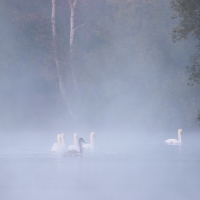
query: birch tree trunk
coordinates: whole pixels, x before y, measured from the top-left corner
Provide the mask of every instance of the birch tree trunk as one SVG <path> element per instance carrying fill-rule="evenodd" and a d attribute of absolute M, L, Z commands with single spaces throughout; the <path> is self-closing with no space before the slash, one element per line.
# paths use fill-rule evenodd
<path fill-rule="evenodd" d="M 78 0 L 68 0 L 70 7 L 70 48 L 69 63 L 71 71 L 72 78 L 73 82 L 74 88 L 77 89 L 77 79 L 75 70 L 73 62 L 74 62 L 73 48 L 74 44 L 74 40 L 75 28 L 74 24 L 75 16 L 75 8 Z"/>
<path fill-rule="evenodd" d="M 57 51 L 56 39 L 57 41 L 56 34 L 56 26 L 55 15 L 56 11 L 55 8 L 56 0 L 52 0 L 52 14 L 51 18 L 52 26 L 52 31 L 53 45 L 54 57 L 56 68 L 58 78 L 59 82 L 59 86 L 60 88 L 61 94 L 67 105 L 70 113 L 73 117 L 73 111 L 72 113 L 71 105 L 69 99 L 69 94 L 67 95 L 65 88 L 65 83 L 62 77 L 62 71 L 59 61 Z M 73 38 L 72 39 L 73 41 Z M 70 53 L 71 55 L 71 52 Z"/>

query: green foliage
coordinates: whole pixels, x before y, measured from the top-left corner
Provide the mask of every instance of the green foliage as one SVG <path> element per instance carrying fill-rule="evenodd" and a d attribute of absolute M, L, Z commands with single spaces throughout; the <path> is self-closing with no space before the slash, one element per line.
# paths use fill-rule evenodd
<path fill-rule="evenodd" d="M 198 43 L 198 45 L 196 45 L 196 51 L 195 53 L 191 55 L 191 59 L 190 61 L 192 65 L 192 66 L 187 67 L 187 72 L 189 76 L 189 81 L 190 81 L 189 85 L 198 84 L 200 84 L 200 32 L 200 4 L 199 0 L 189 0 L 191 1 L 183 0 L 172 0 L 171 4 L 172 8 L 175 12 L 174 19 L 178 18 L 180 21 L 179 20 L 179 25 L 173 29 L 173 39 L 175 42 L 180 40 L 183 39 L 187 39 L 190 35 L 194 38 L 195 38 Z M 199 121 L 199 114 L 197 120 Z"/>
<path fill-rule="evenodd" d="M 193 85 L 194 83 L 199 84 L 200 84 L 200 51 L 198 50 L 195 54 L 191 56 L 191 58 L 192 66 L 188 67 L 187 66 L 187 71 L 189 75 L 189 81 L 190 81 L 189 85 Z"/>
<path fill-rule="evenodd" d="M 174 18 L 180 18 L 180 20 L 179 24 L 173 31 L 173 37 L 174 41 L 175 41 L 182 39 L 186 39 L 190 33 L 191 34 L 197 39 L 200 40 L 200 13 L 200 5 L 199 0 L 189 0 L 191 1 L 183 0 L 172 0 L 171 5 L 172 3 L 172 8 L 176 13 L 175 12 Z"/>

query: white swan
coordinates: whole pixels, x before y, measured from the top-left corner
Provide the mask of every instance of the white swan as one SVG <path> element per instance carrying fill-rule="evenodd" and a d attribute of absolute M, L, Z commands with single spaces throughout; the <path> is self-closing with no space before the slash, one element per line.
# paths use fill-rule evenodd
<path fill-rule="evenodd" d="M 52 152 L 61 152 L 61 134 L 57 134 L 57 143 L 54 143 L 51 149 Z"/>
<path fill-rule="evenodd" d="M 92 131 L 90 134 L 90 144 L 83 144 L 83 148 L 86 149 L 94 149 L 94 142 L 93 138 L 95 135 L 94 131 L 93 133 Z"/>
<path fill-rule="evenodd" d="M 178 129 L 178 140 L 174 139 L 169 139 L 165 140 L 165 143 L 170 144 L 181 144 L 181 135 L 182 129 Z"/>
<path fill-rule="evenodd" d="M 59 134 L 61 135 L 60 140 L 61 138 L 61 148 L 65 148 L 65 141 L 64 137 L 65 137 L 64 133 Z"/>
<path fill-rule="evenodd" d="M 85 143 L 84 139 L 82 138 L 80 138 L 79 141 L 79 146 L 78 150 L 74 150 L 73 148 L 73 150 L 69 150 L 62 155 L 64 156 L 82 156 L 83 152 L 83 144 L 81 143 Z"/>
<path fill-rule="evenodd" d="M 74 145 L 69 145 L 68 147 L 68 151 L 73 150 L 79 151 L 79 149 L 77 145 L 77 140 L 78 138 L 77 133 L 74 133 L 74 137 L 73 135 L 74 141 Z"/>

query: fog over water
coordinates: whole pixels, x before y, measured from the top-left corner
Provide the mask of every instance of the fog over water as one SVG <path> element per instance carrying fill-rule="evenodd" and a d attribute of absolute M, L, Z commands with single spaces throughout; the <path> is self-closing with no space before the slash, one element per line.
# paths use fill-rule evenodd
<path fill-rule="evenodd" d="M 106 137 L 99 133 L 95 139 L 95 150 L 84 151 L 84 155 L 80 157 L 63 157 L 63 153 L 50 153 L 51 143 L 50 138 L 32 137 L 24 135 L 21 139 L 15 137 L 4 140 L 5 144 L 2 141 L 0 154 L 1 164 L 0 168 L 1 172 L 0 188 L 1 198 L 10 200 L 14 199 L 18 200 L 25 199 L 33 200 L 34 199 L 59 199 L 63 200 L 69 198 L 73 200 L 82 199 L 95 199 L 99 200 L 104 199 L 120 199 L 130 200 L 135 198 L 145 200 L 157 199 L 176 200 L 198 200 L 200 197 L 199 191 L 200 183 L 200 162 L 199 158 L 200 144 L 200 135 L 192 132 L 188 138 L 189 133 L 183 132 L 182 137 L 183 141 L 182 145 L 169 145 L 163 144 L 167 134 L 176 138 L 176 132 L 165 134 L 162 137 L 150 139 L 147 135 L 147 133 L 143 133 L 144 137 L 137 138 L 127 134 L 119 137 L 120 134 L 111 134 L 112 136 Z M 68 144 L 72 144 L 72 138 L 67 137 L 64 141 Z"/>
<path fill-rule="evenodd" d="M 200 200 L 200 174 L 200 131 L 197 119 L 200 99 L 200 85 L 188 86 L 189 76 L 186 69 L 190 64 L 190 57 L 195 51 L 196 40 L 191 36 L 176 43 L 172 42 L 172 31 L 178 24 L 178 19 L 173 20 L 170 0 L 132 0 L 128 1 L 120 0 L 115 1 L 109 0 L 78 1 L 75 14 L 74 63 L 78 85 L 78 91 L 75 96 L 74 88 L 68 86 L 69 54 L 70 12 L 68 1 L 64 0 L 56 1 L 56 13 L 57 51 L 64 81 L 75 114 L 71 115 L 60 90 L 52 46 L 51 1 L 13 0 L 3 0 L 0 4 L 0 143 L 0 200 L 67 200 L 91 200 Z M 73 134 L 76 133 L 89 144 L 89 134 L 92 130 L 97 135 L 94 139 L 95 149 L 84 151 L 83 156 L 64 157 L 62 153 L 54 153 L 50 151 L 58 133 L 64 133 L 66 146 L 73 144 Z M 163 142 L 169 138 L 178 139 L 177 130 L 183 129 L 181 145 L 167 145 Z"/>

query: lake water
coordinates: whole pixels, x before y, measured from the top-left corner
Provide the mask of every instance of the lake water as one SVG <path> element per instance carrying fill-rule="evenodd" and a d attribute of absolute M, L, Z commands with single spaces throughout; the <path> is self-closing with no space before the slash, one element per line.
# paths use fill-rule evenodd
<path fill-rule="evenodd" d="M 96 149 L 92 152 L 84 152 L 84 156 L 80 157 L 63 157 L 62 153 L 58 154 L 47 151 L 42 151 L 30 149 L 14 152 L 0 151 L 0 167 L 1 171 L 0 178 L 0 195 L 2 200 L 56 200 L 54 199 L 64 200 L 68 199 L 73 200 L 84 199 L 105 200 L 196 200 L 200 200 L 200 144 L 191 145 L 171 146 L 160 143 L 158 144 L 135 144 L 132 148 L 127 151 L 117 151 Z"/>

